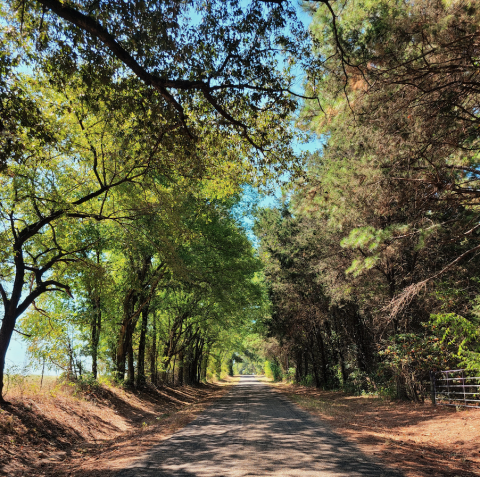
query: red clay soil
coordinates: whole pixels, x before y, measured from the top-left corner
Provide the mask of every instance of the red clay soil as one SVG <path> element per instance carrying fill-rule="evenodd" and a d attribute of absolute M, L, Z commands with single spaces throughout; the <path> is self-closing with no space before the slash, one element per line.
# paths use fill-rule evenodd
<path fill-rule="evenodd" d="M 429 403 L 419 404 L 404 402 L 389 401 L 370 396 L 350 396 L 340 392 L 329 392 L 307 387 L 273 383 L 273 387 L 304 409 L 328 422 L 332 429 L 357 445 L 364 453 L 376 456 L 379 460 L 402 470 L 406 477 L 467 477 L 480 476 L 480 409 L 473 409 L 457 411 L 454 407 L 433 406 Z"/>
<path fill-rule="evenodd" d="M 224 385 L 204 385 L 199 387 L 165 388 L 136 393 L 116 388 L 104 387 L 89 393 L 80 393 L 75 396 L 63 389 L 45 394 L 31 394 L 10 398 L 13 405 L 0 411 L 0 476 L 42 476 L 109 477 L 135 460 L 140 454 L 186 425 L 200 412 L 229 389 Z M 389 401 L 369 396 L 354 397 L 340 392 L 329 392 L 298 386 L 275 384 L 275 389 L 285 394 L 303 408 L 327 421 L 333 429 L 358 446 L 366 454 L 374 455 L 381 461 L 401 469 L 407 477 L 467 477 L 480 476 L 480 409 L 457 412 L 454 408 Z"/>
<path fill-rule="evenodd" d="M 79 393 L 74 397 L 63 389 L 55 393 L 9 398 L 12 404 L 0 411 L 0 474 L 11 477 L 24 476 L 58 476 L 107 477 L 134 460 L 142 453 L 161 440 L 166 438 L 195 418 L 198 413 L 227 391 L 227 386 L 208 384 L 195 387 L 167 387 L 140 392 L 131 392 L 112 387 L 102 387 L 88 393 Z"/>

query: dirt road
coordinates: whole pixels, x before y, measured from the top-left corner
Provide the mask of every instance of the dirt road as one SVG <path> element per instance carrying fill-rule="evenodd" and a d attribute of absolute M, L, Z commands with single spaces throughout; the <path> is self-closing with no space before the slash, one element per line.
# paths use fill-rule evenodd
<path fill-rule="evenodd" d="M 266 385 L 252 377 L 244 376 L 237 385 L 233 386 L 230 392 L 189 425 L 161 444 L 154 447 L 133 466 L 120 472 L 117 477 L 223 477 L 263 476 L 308 477 L 316 476 L 327 477 L 402 477 L 401 473 L 385 469 L 361 453 L 320 421 L 299 409 Z"/>

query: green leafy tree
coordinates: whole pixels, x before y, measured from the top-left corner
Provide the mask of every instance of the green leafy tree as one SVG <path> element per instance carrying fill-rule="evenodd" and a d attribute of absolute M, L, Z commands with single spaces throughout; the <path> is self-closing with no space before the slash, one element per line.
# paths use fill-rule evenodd
<path fill-rule="evenodd" d="M 44 293 L 59 292 L 71 293 L 71 287 L 64 278 L 70 265 L 95 247 L 75 238 L 75 229 L 91 221 L 125 219 L 146 210 L 121 208 L 129 201 L 123 200 L 134 190 L 155 191 L 162 182 L 182 187 L 194 179 L 210 181 L 211 194 L 226 197 L 239 189 L 238 185 L 259 173 L 258 183 L 297 161 L 290 144 L 294 134 L 289 116 L 297 107 L 297 100 L 290 90 L 293 83 L 292 62 L 304 58 L 308 63 L 308 38 L 291 5 L 255 1 L 245 10 L 236 2 L 187 3 L 178 1 L 119 5 L 104 1 L 97 4 L 13 1 L 1 6 L 1 67 L 0 94 L 2 112 L 1 179 L 1 296 L 5 311 L 0 331 L 0 374 L 4 368 L 5 355 L 18 318 Z M 284 62 L 278 55 L 279 49 L 288 54 Z"/>

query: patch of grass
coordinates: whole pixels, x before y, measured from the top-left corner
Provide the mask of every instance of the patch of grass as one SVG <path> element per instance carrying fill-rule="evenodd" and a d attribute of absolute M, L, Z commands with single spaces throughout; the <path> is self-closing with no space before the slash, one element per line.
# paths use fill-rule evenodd
<path fill-rule="evenodd" d="M 315 396 L 309 395 L 288 394 L 289 398 L 303 408 L 309 411 L 320 414 L 335 417 L 349 411 L 347 404 L 341 402 L 337 402 L 329 400 L 324 400 Z"/>
<path fill-rule="evenodd" d="M 51 393 L 53 389 L 55 389 L 58 384 L 58 378 L 55 376 L 44 376 L 43 381 L 41 375 L 26 374 L 28 375 L 18 374 L 8 374 L 6 381 L 6 389 L 4 395 L 5 399 L 22 399 Z"/>

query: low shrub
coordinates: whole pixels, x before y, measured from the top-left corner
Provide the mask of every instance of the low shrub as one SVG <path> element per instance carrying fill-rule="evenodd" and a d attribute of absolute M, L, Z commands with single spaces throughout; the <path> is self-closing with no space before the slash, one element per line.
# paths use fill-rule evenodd
<path fill-rule="evenodd" d="M 279 381 L 282 379 L 283 375 L 281 367 L 276 363 L 277 362 L 266 360 L 264 366 L 265 376 L 270 379 L 272 379 L 275 381 Z"/>

